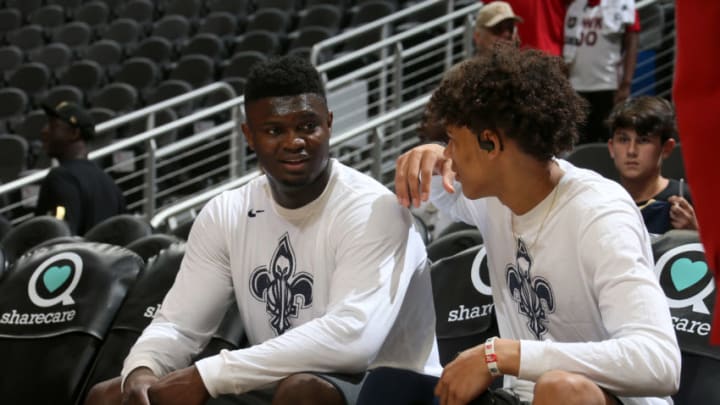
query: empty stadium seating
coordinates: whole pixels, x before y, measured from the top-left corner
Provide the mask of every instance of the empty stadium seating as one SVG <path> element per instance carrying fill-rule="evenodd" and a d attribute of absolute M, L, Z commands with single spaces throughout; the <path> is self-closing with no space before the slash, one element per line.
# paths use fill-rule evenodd
<path fill-rule="evenodd" d="M 67 236 L 71 236 L 70 230 L 66 222 L 62 221 L 50 216 L 38 216 L 11 228 L 0 242 L 0 246 L 4 251 L 7 259 L 10 263 L 14 263 L 20 256 L 39 244 L 47 240 L 58 237 Z"/>
<path fill-rule="evenodd" d="M 108 218 L 89 229 L 84 236 L 86 240 L 121 246 L 125 246 L 141 238 L 152 234 L 152 228 L 146 220 L 138 216 L 127 214 L 123 214 Z"/>

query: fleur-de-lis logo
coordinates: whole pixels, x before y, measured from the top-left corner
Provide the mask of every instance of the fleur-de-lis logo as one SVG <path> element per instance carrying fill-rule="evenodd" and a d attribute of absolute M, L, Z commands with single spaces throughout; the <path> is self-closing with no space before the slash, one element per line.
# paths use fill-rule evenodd
<path fill-rule="evenodd" d="M 266 302 L 266 311 L 271 315 L 270 324 L 276 334 L 280 335 L 290 328 L 290 317 L 297 318 L 300 309 L 307 308 L 312 305 L 312 294 L 313 278 L 309 273 L 301 272 L 295 275 L 296 265 L 294 253 L 287 232 L 281 238 L 268 266 L 261 266 L 255 269 L 251 275 L 250 286 L 251 293 L 257 300 Z"/>
<path fill-rule="evenodd" d="M 510 290 L 513 300 L 518 303 L 518 311 L 528 318 L 527 326 L 539 341 L 543 334 L 547 333 L 547 314 L 555 312 L 555 303 L 552 289 L 547 280 L 539 276 L 531 277 L 532 259 L 523 240 L 518 237 L 517 244 L 516 263 L 507 265 L 506 276 L 507 285 Z"/>

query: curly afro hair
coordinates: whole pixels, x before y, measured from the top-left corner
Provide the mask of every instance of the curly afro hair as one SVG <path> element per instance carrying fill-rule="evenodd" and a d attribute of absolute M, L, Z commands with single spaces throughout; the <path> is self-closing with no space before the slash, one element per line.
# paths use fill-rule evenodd
<path fill-rule="evenodd" d="M 572 88 L 567 78 L 562 60 L 535 50 L 520 50 L 497 43 L 489 53 L 461 62 L 448 71 L 431 98 L 422 128 L 429 127 L 428 120 L 433 120 L 445 126 L 450 125 L 469 128 L 477 136 L 484 130 L 489 129 L 515 141 L 521 150 L 541 161 L 548 160 L 564 151 L 571 149 L 578 137 L 578 126 L 584 122 L 587 112 L 587 103 Z"/>
<path fill-rule="evenodd" d="M 319 74 L 315 67 L 307 60 L 291 56 L 284 56 L 259 63 L 253 66 L 247 77 L 247 83 L 244 90 L 245 101 L 249 102 L 264 98 L 290 96 L 310 93 L 318 95 L 326 100 L 325 90 Z"/>

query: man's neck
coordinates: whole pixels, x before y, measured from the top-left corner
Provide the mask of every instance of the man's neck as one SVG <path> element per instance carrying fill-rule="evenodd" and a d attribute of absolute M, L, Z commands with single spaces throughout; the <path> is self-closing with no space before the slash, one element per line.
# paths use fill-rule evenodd
<path fill-rule="evenodd" d="M 647 179 L 633 179 L 621 178 L 621 183 L 631 196 L 636 203 L 644 202 L 649 200 L 655 196 L 668 186 L 669 180 L 659 175 L 653 176 L 653 180 L 648 181 Z"/>
<path fill-rule="evenodd" d="M 522 215 L 528 212 L 540 203 L 552 192 L 559 182 L 564 173 L 557 163 L 553 160 L 542 162 L 528 157 L 528 158 L 516 160 L 512 172 L 504 179 L 498 197 L 504 205 L 508 206 L 515 215 Z"/>

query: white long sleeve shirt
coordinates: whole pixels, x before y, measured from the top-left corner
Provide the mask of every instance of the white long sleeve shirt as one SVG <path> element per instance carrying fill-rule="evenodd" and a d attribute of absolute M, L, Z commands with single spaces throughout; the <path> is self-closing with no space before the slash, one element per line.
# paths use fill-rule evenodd
<path fill-rule="evenodd" d="M 400 367 L 436 375 L 441 372 L 434 335 L 434 314 L 429 273 L 424 245 L 408 211 L 399 206 L 389 190 L 372 179 L 333 160 L 332 176 L 321 197 L 298 209 L 286 209 L 273 202 L 267 179 L 263 176 L 238 189 L 224 193 L 208 203 L 196 220 L 187 243 L 186 253 L 176 280 L 166 297 L 158 315 L 142 334 L 126 359 L 122 373 L 123 379 L 135 368 L 146 365 L 158 376 L 188 365 L 192 357 L 207 341 L 219 323 L 233 295 L 237 301 L 242 322 L 251 346 L 244 349 L 225 351 L 195 363 L 210 395 L 239 394 L 269 385 L 293 373 L 306 371 L 354 373 L 378 366 Z"/>
<path fill-rule="evenodd" d="M 458 183 L 454 194 L 445 193 L 438 175 L 433 178 L 431 197 L 433 203 L 456 219 L 477 225 L 485 241 L 493 295 L 501 337 L 520 340 L 521 356 L 518 378 L 506 377 L 505 384 L 527 401 L 531 401 L 534 381 L 547 371 L 562 370 L 581 374 L 620 397 L 624 404 L 667 404 L 673 401 L 665 396 L 677 391 L 680 377 L 680 355 L 665 296 L 654 274 L 650 241 L 640 213 L 633 201 L 621 186 L 590 171 L 577 168 L 559 159 L 558 163 L 565 172 L 557 188 L 527 214 L 516 216 L 496 198 L 470 200 L 464 197 Z"/>

